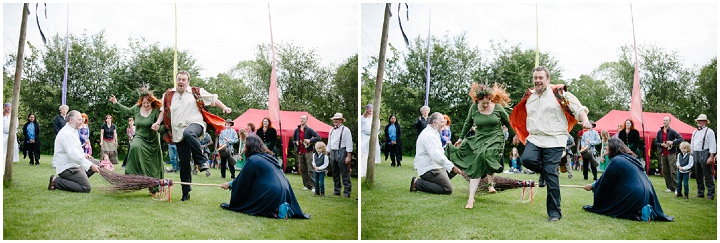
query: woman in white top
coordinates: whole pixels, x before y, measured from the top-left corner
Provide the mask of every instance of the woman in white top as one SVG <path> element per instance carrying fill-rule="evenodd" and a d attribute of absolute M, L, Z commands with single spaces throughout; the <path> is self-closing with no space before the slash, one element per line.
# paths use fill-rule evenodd
<path fill-rule="evenodd" d="M 3 135 L 4 141 L 2 146 L 4 151 L 3 155 L 7 154 L 7 146 L 9 138 L 10 130 L 11 109 L 12 107 L 10 103 L 4 103 L 3 120 Z M 15 138 L 16 143 L 14 147 L 13 156 L 13 162 L 19 162 L 19 147 L 17 144 L 17 136 L 16 131 L 12 133 Z M 2 160 L 4 166 L 5 156 L 3 156 Z M 19 120 L 15 125 L 19 126 Z"/>

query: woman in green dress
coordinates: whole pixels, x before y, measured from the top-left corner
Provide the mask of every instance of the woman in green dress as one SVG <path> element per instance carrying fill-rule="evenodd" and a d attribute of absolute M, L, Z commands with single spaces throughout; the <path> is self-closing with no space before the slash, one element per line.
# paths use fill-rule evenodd
<path fill-rule="evenodd" d="M 474 199 L 480 180 L 486 176 L 489 184 L 488 189 L 489 193 L 495 193 L 493 175 L 502 171 L 502 163 L 501 159 L 505 143 L 505 138 L 502 127 L 504 125 L 510 128 L 509 116 L 504 107 L 510 101 L 509 95 L 504 88 L 495 83 L 492 87 L 473 83 L 469 94 L 473 101 L 463 126 L 460 139 L 455 143 L 455 147 L 447 145 L 448 158 L 471 178 L 468 203 L 465 208 L 473 208 Z M 476 128 L 475 135 L 463 138 L 474 124 Z"/>
<path fill-rule="evenodd" d="M 156 121 L 160 113 L 161 102 L 149 92 L 141 93 L 138 103 L 129 108 L 117 102 L 115 96 L 111 95 L 110 100 L 119 110 L 127 115 L 133 115 L 136 129 L 134 137 L 130 143 L 126 168 L 125 173 L 130 174 L 143 175 L 159 179 L 164 178 L 164 172 L 162 155 L 159 137 L 159 132 L 151 130 L 151 125 Z M 150 193 L 154 195 L 160 188 L 154 187 L 150 189 Z"/>

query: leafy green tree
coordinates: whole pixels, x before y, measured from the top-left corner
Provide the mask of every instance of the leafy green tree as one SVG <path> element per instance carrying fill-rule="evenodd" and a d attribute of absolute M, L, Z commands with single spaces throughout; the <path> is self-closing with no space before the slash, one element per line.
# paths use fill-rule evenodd
<path fill-rule="evenodd" d="M 323 103 L 325 108 L 314 113 L 322 121 L 328 121 L 333 116 L 335 112 L 341 112 L 347 120 L 345 124 L 351 131 L 353 135 L 353 140 L 354 144 L 358 144 L 359 134 L 357 129 L 359 116 L 358 111 L 357 95 L 358 93 L 358 54 L 349 57 L 337 67 L 331 81 L 332 85 L 326 89 Z"/>
<path fill-rule="evenodd" d="M 595 121 L 601 118 L 610 111 L 614 109 L 621 109 L 622 105 L 616 101 L 610 98 L 613 91 L 603 80 L 594 80 L 590 75 L 582 75 L 577 79 L 570 79 L 569 84 L 572 89 L 572 93 L 581 100 L 581 103 L 589 109 L 588 118 Z"/>
<path fill-rule="evenodd" d="M 138 98 L 138 91 L 143 84 L 147 84 L 157 98 L 161 98 L 165 90 L 174 86 L 175 75 L 173 72 L 173 65 L 174 49 L 171 47 L 163 47 L 158 43 L 147 43 L 143 37 L 139 39 L 130 39 L 129 48 L 123 53 L 127 53 L 126 61 L 113 73 L 113 90 L 119 102 L 125 105 L 129 105 L 135 103 Z M 191 86 L 197 86 L 205 88 L 205 80 L 199 78 L 199 69 L 194 58 L 190 55 L 188 51 L 178 50 L 178 70 L 186 70 L 190 72 L 191 78 Z"/>
<path fill-rule="evenodd" d="M 509 47 L 507 42 L 497 42 L 491 41 L 491 55 L 487 59 L 489 60 L 487 65 L 483 67 L 484 76 L 482 81 L 488 80 L 490 83 L 497 82 L 505 85 L 511 99 L 513 105 L 520 101 L 523 95 L 529 88 L 533 86 L 532 81 L 533 68 L 535 67 L 535 49 L 522 49 L 519 44 L 511 45 Z M 551 83 L 556 84 L 565 83 L 561 75 L 562 70 L 558 65 L 557 61 L 550 55 L 540 52 L 539 64 L 548 68 L 551 73 Z M 569 87 L 569 91 L 573 92 L 575 88 Z"/>
<path fill-rule="evenodd" d="M 638 50 L 638 59 L 643 110 L 647 112 L 666 112 L 674 115 L 684 122 L 693 124 L 696 115 L 690 107 L 695 106 L 690 98 L 696 91 L 697 74 L 692 70 L 683 66 L 682 59 L 676 51 L 669 51 L 654 45 L 639 45 Z M 618 60 L 604 63 L 594 71 L 593 75 L 596 79 L 605 80 L 611 89 L 610 98 L 616 102 L 613 109 L 628 110 L 630 102 L 633 85 L 635 57 L 631 46 L 621 46 Z"/>
<path fill-rule="evenodd" d="M 693 88 L 693 90 L 689 95 L 690 101 L 687 107 L 688 111 L 686 120 L 693 120 L 687 123 L 692 125 L 696 125 L 694 119 L 700 114 L 706 114 L 710 119 L 717 118 L 717 57 L 714 57 L 709 63 L 703 66 Z M 707 125 L 717 132 L 717 122 L 713 122 Z"/>

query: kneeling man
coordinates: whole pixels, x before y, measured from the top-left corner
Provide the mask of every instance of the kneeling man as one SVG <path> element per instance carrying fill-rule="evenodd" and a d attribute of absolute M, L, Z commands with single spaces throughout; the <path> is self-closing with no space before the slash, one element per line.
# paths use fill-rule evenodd
<path fill-rule="evenodd" d="M 76 110 L 72 110 L 67 115 L 65 126 L 59 131 L 56 137 L 54 145 L 53 165 L 56 169 L 57 176 L 51 175 L 48 189 L 51 190 L 57 189 L 75 192 L 82 192 L 87 193 L 91 191 L 91 186 L 88 178 L 96 172 L 99 172 L 99 167 L 89 160 L 91 156 L 84 153 L 79 138 L 78 130 L 83 123 L 81 113 Z"/>
<path fill-rule="evenodd" d="M 421 191 L 437 194 L 451 194 L 453 190 L 450 180 L 455 175 L 461 173 L 460 169 L 454 166 L 452 162 L 444 155 L 439 133 L 446 123 L 442 113 L 436 112 L 429 116 L 427 127 L 419 134 L 416 145 L 416 153 L 414 161 L 414 166 L 417 171 L 420 178 L 412 177 L 410 192 Z"/>

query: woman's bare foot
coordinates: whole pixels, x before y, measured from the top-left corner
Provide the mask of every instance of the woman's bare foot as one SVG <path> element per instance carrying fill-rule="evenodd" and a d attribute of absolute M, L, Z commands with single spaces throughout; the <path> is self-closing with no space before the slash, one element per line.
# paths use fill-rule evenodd
<path fill-rule="evenodd" d="M 493 186 L 489 186 L 488 188 L 488 192 L 491 193 L 496 193 L 497 192 Z"/>
<path fill-rule="evenodd" d="M 472 209 L 474 205 L 474 200 L 468 200 L 468 202 L 466 206 L 464 207 L 467 209 Z"/>

